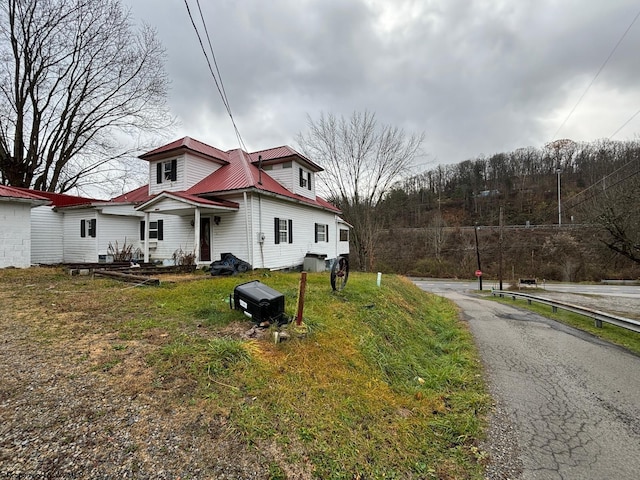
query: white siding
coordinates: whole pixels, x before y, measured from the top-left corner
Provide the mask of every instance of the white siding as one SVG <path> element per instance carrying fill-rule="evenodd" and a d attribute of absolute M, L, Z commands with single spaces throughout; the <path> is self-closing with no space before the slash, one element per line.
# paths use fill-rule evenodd
<path fill-rule="evenodd" d="M 97 215 L 97 233 L 96 240 L 98 257 L 92 261 L 99 261 L 100 255 L 112 254 L 116 252 L 121 252 L 128 246 L 132 246 L 132 253 L 139 249 L 142 254 L 139 241 L 140 229 L 140 217 L 131 216 L 113 215 L 101 213 Z M 109 245 L 112 247 L 110 252 Z"/>
<path fill-rule="evenodd" d="M 90 237 L 87 229 L 85 237 L 81 237 L 81 220 L 89 221 L 97 218 L 97 212 L 89 207 L 85 209 L 69 210 L 64 210 L 63 230 L 64 234 L 63 257 L 63 261 L 67 263 L 86 262 L 98 262 L 97 243 L 97 238 L 99 238 L 102 226 L 96 221 L 96 237 Z"/>
<path fill-rule="evenodd" d="M 348 244 L 345 251 L 338 251 L 336 215 L 323 210 L 265 196 L 251 195 L 249 202 L 249 210 L 253 225 L 251 236 L 253 248 L 253 258 L 252 265 L 256 268 L 269 268 L 274 269 L 295 267 L 302 264 L 307 253 L 327 254 L 327 259 L 335 258 L 339 253 L 348 253 Z M 275 243 L 275 218 L 292 219 L 293 243 Z M 329 228 L 329 241 L 315 243 L 315 223 L 327 224 Z M 265 241 L 261 246 L 258 242 L 258 234 L 262 231 L 265 235 Z"/>
<path fill-rule="evenodd" d="M 31 235 L 30 230 L 30 216 L 31 204 L 27 203 L 9 202 L 2 201 L 0 205 L 0 268 L 12 266 L 22 268 L 30 266 Z"/>
<path fill-rule="evenodd" d="M 292 168 L 283 168 L 283 164 L 274 164 L 270 170 L 265 170 L 266 173 L 290 191 L 299 195 L 312 199 L 316 199 L 316 191 L 315 187 L 316 183 L 315 173 L 310 171 L 297 162 L 292 162 Z M 304 187 L 300 185 L 300 169 L 303 169 L 304 180 L 308 179 L 308 175 L 311 174 L 311 187 L 310 191 L 305 185 Z"/>
<path fill-rule="evenodd" d="M 189 188 L 219 169 L 222 166 L 214 162 L 187 154 L 186 157 L 186 184 L 185 189 Z"/>
<path fill-rule="evenodd" d="M 31 262 L 34 264 L 53 264 L 63 262 L 64 237 L 63 230 L 64 214 L 53 210 L 51 206 L 40 206 L 31 210 Z"/>
<path fill-rule="evenodd" d="M 350 239 L 351 233 L 349 226 L 336 218 L 336 234 L 335 239 L 336 247 L 336 255 L 348 255 L 350 251 L 350 243 L 348 240 L 344 241 L 340 241 L 339 234 L 341 229 L 347 230 L 347 239 Z"/>
<path fill-rule="evenodd" d="M 212 221 L 212 260 L 219 260 L 222 253 L 231 253 L 237 257 L 252 264 L 256 268 L 260 267 L 253 264 L 250 251 L 254 243 L 258 243 L 251 233 L 251 218 L 246 215 L 247 211 L 242 195 L 235 198 L 227 198 L 240 204 L 239 211 L 221 213 L 217 215 L 221 219 L 219 225 L 215 225 Z"/>
<path fill-rule="evenodd" d="M 294 177 L 293 184 L 290 190 L 297 194 L 311 199 L 315 199 L 315 178 L 314 173 L 303 167 L 299 163 L 293 162 Z M 311 183 L 311 190 L 306 185 L 301 187 L 300 182 L 300 170 L 302 170 L 303 177 L 304 181 L 308 183 L 309 174 L 310 175 Z"/>
<path fill-rule="evenodd" d="M 150 194 L 156 194 L 162 191 L 181 191 L 186 190 L 214 172 L 222 166 L 210 160 L 208 160 L 188 154 L 183 154 L 178 156 L 157 161 L 149 162 L 149 190 Z M 157 184 L 157 165 L 160 163 L 170 162 L 173 158 L 177 160 L 177 180 L 172 182 L 163 178 L 162 183 Z"/>
<path fill-rule="evenodd" d="M 186 189 L 185 172 L 185 158 L 183 154 L 179 156 L 149 163 L 149 192 L 151 195 L 159 193 L 162 191 L 180 191 Z M 157 181 L 157 165 L 169 162 L 173 159 L 177 159 L 177 174 L 176 181 L 165 180 L 163 175 L 162 183 L 158 184 Z"/>
<path fill-rule="evenodd" d="M 100 206 L 97 209 L 106 215 L 114 215 L 135 216 L 141 216 L 142 218 L 143 214 L 135 210 L 135 206 L 131 204 L 124 204 L 112 203 L 112 204 Z"/>
<path fill-rule="evenodd" d="M 294 180 L 293 176 L 294 168 L 290 167 L 284 169 L 282 164 L 274 164 L 271 169 L 265 171 L 267 174 L 279 183 L 284 187 L 291 191 L 292 191 L 294 185 L 293 180 Z"/>
<path fill-rule="evenodd" d="M 150 214 L 150 221 L 163 220 L 163 240 L 150 240 L 150 245 L 154 246 L 150 250 L 150 261 L 159 261 L 172 259 L 174 253 L 181 249 L 185 254 L 194 253 L 195 245 L 194 227 L 190 223 L 193 218 L 173 215 L 166 215 Z M 140 241 L 139 232 L 138 235 L 139 244 L 142 251 L 144 250 L 144 242 Z M 140 228 L 139 223 L 142 219 L 138 219 L 138 232 Z"/>

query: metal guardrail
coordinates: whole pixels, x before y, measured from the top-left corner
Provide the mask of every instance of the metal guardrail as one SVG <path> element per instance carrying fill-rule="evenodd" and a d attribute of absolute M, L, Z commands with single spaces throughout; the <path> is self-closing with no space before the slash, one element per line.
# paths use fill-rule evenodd
<path fill-rule="evenodd" d="M 541 303 L 552 307 L 553 312 L 556 313 L 558 308 L 589 317 L 594 319 L 596 327 L 601 328 L 603 322 L 615 325 L 635 332 L 640 333 L 640 321 L 619 316 L 600 311 L 579 306 L 522 293 L 516 292 L 492 289 L 493 296 L 498 296 L 503 297 L 510 296 L 514 300 L 518 297 L 527 300 L 529 305 L 533 302 Z"/>

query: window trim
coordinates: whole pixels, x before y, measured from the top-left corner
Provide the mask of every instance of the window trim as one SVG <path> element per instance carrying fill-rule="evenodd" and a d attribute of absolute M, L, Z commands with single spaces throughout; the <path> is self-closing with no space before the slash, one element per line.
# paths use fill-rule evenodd
<path fill-rule="evenodd" d="M 299 168 L 299 186 L 303 188 L 307 188 L 307 180 L 304 169 L 300 167 Z"/>
<path fill-rule="evenodd" d="M 156 168 L 156 183 L 161 184 L 165 182 L 173 182 L 177 181 L 177 159 L 173 159 L 168 161 L 158 161 Z"/>
<path fill-rule="evenodd" d="M 274 217 L 274 243 L 277 244 L 285 243 L 292 244 L 293 240 L 292 219 L 287 219 L 276 217 Z"/>
<path fill-rule="evenodd" d="M 88 220 L 82 219 L 80 223 L 80 237 L 83 238 L 89 237 L 94 239 L 97 235 L 97 219 L 90 219 Z"/>
<path fill-rule="evenodd" d="M 329 225 L 325 224 L 315 223 L 314 225 L 315 239 L 315 243 L 329 242 Z"/>
<path fill-rule="evenodd" d="M 163 240 L 163 219 L 157 219 L 159 220 L 150 221 L 149 230 L 149 240 L 152 241 L 158 240 L 159 241 Z M 145 240 L 145 221 L 141 219 L 140 224 L 140 240 L 143 241 Z M 156 228 L 152 230 L 150 225 L 156 222 Z M 152 235 L 152 231 L 156 235 L 154 238 Z"/>

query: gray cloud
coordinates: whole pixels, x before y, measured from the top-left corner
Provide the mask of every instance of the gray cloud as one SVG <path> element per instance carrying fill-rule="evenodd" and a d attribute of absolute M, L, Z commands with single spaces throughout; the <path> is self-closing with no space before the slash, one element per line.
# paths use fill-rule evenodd
<path fill-rule="evenodd" d="M 347 115 L 357 109 L 375 112 L 380 122 L 397 125 L 410 132 L 426 132 L 425 150 L 433 164 L 456 162 L 481 155 L 548 143 L 640 8 L 631 0 L 588 1 L 582 0 L 499 1 L 439 0 L 426 1 L 342 0 L 201 2 L 233 114 L 249 150 L 294 143 L 297 133 L 306 128 L 306 116 L 317 117 L 321 111 Z M 123 0 L 130 3 L 134 17 L 155 26 L 168 52 L 167 68 L 173 81 L 170 104 L 183 123 L 175 135 L 189 135 L 223 148 L 236 148 L 237 141 L 196 39 L 183 2 L 163 0 Z M 639 63 L 635 52 L 640 41 L 640 20 L 631 30 L 558 136 L 587 141 L 609 136 L 640 108 Z M 633 138 L 640 124 L 632 122 L 615 138 Z M 194 15 L 198 14 L 195 0 L 188 0 Z"/>

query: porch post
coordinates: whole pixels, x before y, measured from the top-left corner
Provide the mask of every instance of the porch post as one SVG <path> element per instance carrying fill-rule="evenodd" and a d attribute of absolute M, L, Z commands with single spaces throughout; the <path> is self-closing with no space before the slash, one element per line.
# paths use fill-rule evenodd
<path fill-rule="evenodd" d="M 149 226 L 150 216 L 149 212 L 145 212 L 144 215 L 144 248 L 143 246 L 144 252 L 144 262 L 147 263 L 150 261 L 149 256 Z"/>
<path fill-rule="evenodd" d="M 194 241 L 195 257 L 196 265 L 200 260 L 200 228 L 201 216 L 199 207 L 195 207 L 194 231 Z"/>

